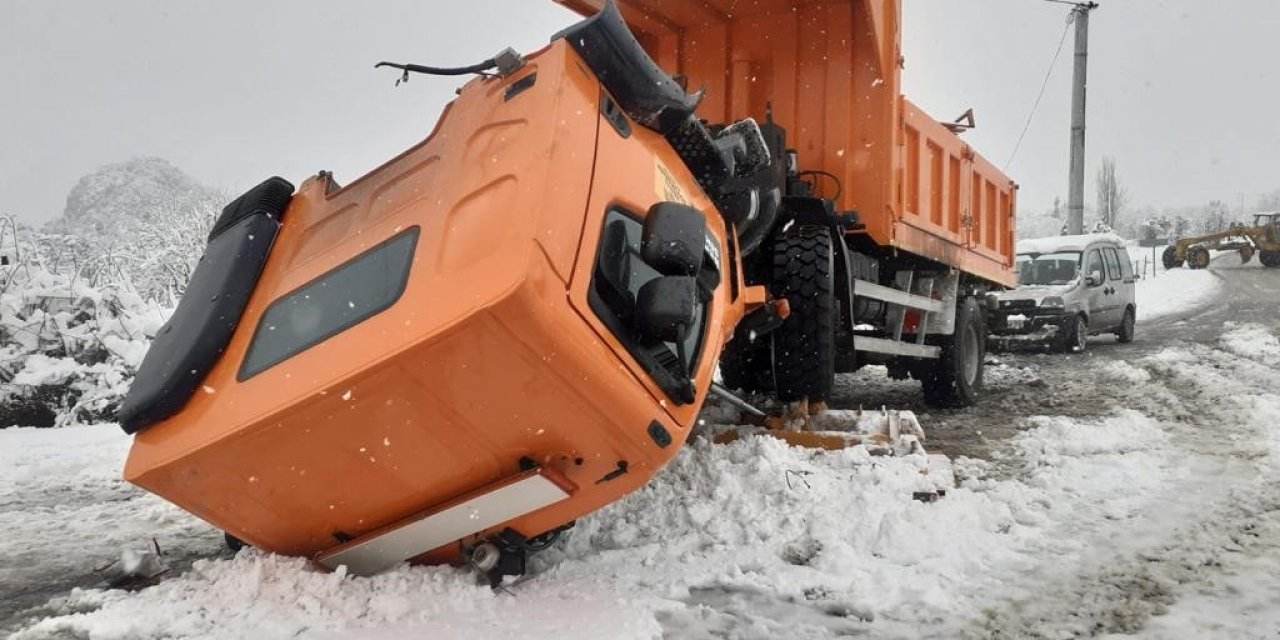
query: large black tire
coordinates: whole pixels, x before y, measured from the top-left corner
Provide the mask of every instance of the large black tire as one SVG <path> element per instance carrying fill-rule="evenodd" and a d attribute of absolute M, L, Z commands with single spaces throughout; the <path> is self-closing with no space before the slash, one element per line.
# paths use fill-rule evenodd
<path fill-rule="evenodd" d="M 1192 269 L 1203 269 L 1208 267 L 1210 262 L 1210 253 L 1204 246 L 1193 246 L 1187 250 L 1186 257 L 1187 265 Z"/>
<path fill-rule="evenodd" d="M 749 393 L 768 392 L 774 390 L 771 342 L 768 336 L 763 336 L 752 342 L 745 336 L 737 336 L 728 342 L 723 349 L 719 363 L 721 376 L 725 387 L 744 391 Z"/>
<path fill-rule="evenodd" d="M 971 297 L 963 299 L 957 310 L 955 333 L 942 339 L 938 343 L 942 348 L 940 360 L 925 363 L 921 377 L 924 398 L 928 404 L 937 407 L 964 407 L 973 405 L 979 399 L 983 385 L 983 370 L 986 352 L 987 328 L 984 315 L 976 299 Z"/>
<path fill-rule="evenodd" d="M 1271 251 L 1263 250 L 1259 252 L 1259 258 L 1262 265 L 1269 268 L 1280 267 L 1280 251 Z"/>
<path fill-rule="evenodd" d="M 771 291 L 776 298 L 786 298 L 790 306 L 790 317 L 772 334 L 773 368 L 776 395 L 781 402 L 792 402 L 800 400 L 825 401 L 830 396 L 834 381 L 836 304 L 832 240 L 827 227 L 809 225 L 794 225 L 781 234 L 774 243 Z"/>
<path fill-rule="evenodd" d="M 1164 251 L 1162 255 L 1162 263 L 1166 270 L 1182 267 L 1185 261 L 1178 259 L 1176 245 L 1169 245 Z"/>
<path fill-rule="evenodd" d="M 1135 310 L 1131 307 L 1126 308 L 1122 322 L 1116 333 L 1118 342 L 1123 343 L 1131 343 L 1134 339 L 1136 331 L 1136 317 Z"/>
<path fill-rule="evenodd" d="M 1056 350 L 1062 353 L 1082 353 L 1087 349 L 1088 329 L 1088 322 L 1084 315 L 1076 315 L 1073 321 L 1068 321 L 1061 327 L 1055 344 Z"/>

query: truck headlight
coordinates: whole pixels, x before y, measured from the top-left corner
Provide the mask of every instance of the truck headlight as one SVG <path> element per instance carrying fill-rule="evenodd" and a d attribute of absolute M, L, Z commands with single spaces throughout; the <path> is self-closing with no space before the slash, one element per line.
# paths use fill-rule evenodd
<path fill-rule="evenodd" d="M 1050 296 L 1043 299 L 1040 304 L 1040 308 L 1057 309 L 1065 308 L 1064 300 L 1060 297 L 1056 296 Z"/>

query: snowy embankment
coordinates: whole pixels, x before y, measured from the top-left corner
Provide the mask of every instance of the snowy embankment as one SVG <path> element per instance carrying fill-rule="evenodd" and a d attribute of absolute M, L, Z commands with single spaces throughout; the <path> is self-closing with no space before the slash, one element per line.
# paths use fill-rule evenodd
<path fill-rule="evenodd" d="M 982 604 L 996 593 L 1029 596 L 1008 580 L 1037 566 L 1046 554 L 1065 557 L 1091 552 L 1076 531 L 1085 523 L 1132 516 L 1150 500 L 1170 470 L 1161 425 L 1135 412 L 1122 412 L 1096 423 L 1057 418 L 1032 419 L 1012 447 L 1028 474 L 1024 481 L 981 479 L 984 463 L 961 459 L 962 486 L 934 504 L 912 501 L 920 460 L 875 458 L 860 449 L 831 453 L 789 448 L 773 439 L 753 438 L 726 446 L 695 442 L 646 489 L 581 522 L 565 543 L 537 558 L 537 576 L 507 592 L 482 589 L 469 571 L 447 568 L 404 568 L 370 579 L 318 572 L 302 561 L 246 551 L 231 560 L 200 560 L 192 570 L 141 592 L 78 590 L 49 607 L 58 614 L 17 634 L 19 639 L 81 634 L 96 638 L 193 637 L 398 637 L 429 632 L 432 637 L 650 638 L 672 631 L 693 636 L 733 629 L 755 637 L 801 637 L 872 629 L 881 635 L 911 637 L 916 629 L 980 622 Z M 214 546 L 212 537 L 192 535 L 202 524 L 115 481 L 126 439 L 109 428 L 0 431 L 0 484 L 29 492 L 37 475 L 47 493 L 97 487 L 115 498 L 77 513 L 8 512 L 3 518 L 10 535 L 4 557 L 77 549 L 67 560 L 89 562 L 81 553 L 147 545 L 153 535 L 162 545 Z M 66 527 L 54 546 L 43 550 L 28 543 Z"/>
<path fill-rule="evenodd" d="M 1211 271 L 1180 269 L 1162 272 L 1156 277 L 1149 276 L 1138 281 L 1136 289 L 1137 318 L 1138 322 L 1147 322 L 1180 314 L 1189 314 L 1201 309 L 1211 302 L 1221 286 L 1221 279 Z"/>

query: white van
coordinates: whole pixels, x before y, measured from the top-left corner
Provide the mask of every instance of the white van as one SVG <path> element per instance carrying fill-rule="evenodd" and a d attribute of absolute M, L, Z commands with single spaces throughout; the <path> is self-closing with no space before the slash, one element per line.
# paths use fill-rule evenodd
<path fill-rule="evenodd" d="M 1120 342 L 1127 343 L 1134 339 L 1136 315 L 1135 287 L 1136 277 L 1123 239 L 1113 233 L 1070 236 L 1062 236 L 1020 241 L 1017 245 L 1018 288 L 989 296 L 989 336 L 995 347 L 1021 342 L 1044 342 L 1063 352 L 1080 352 L 1086 348 L 1088 336 L 1114 332 Z"/>

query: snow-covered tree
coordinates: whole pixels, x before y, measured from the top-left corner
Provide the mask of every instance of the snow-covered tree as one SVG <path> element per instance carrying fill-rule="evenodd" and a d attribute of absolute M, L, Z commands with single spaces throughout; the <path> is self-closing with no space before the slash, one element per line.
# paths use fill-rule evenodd
<path fill-rule="evenodd" d="M 73 272 L 92 286 L 115 284 L 130 287 L 142 296 L 171 306 L 180 296 L 203 250 L 208 232 L 222 207 L 231 199 L 224 193 L 201 185 L 163 159 L 141 158 L 104 167 L 80 180 L 69 195 L 63 216 L 46 226 L 41 242 L 47 261 L 45 266 L 55 273 Z"/>
<path fill-rule="evenodd" d="M 1129 194 L 1126 188 L 1122 185 L 1117 176 L 1115 159 L 1111 157 L 1104 157 L 1098 172 L 1096 181 L 1098 218 L 1101 223 L 1112 229 L 1117 228 L 1120 217 L 1129 200 Z"/>
<path fill-rule="evenodd" d="M 207 233 L 228 196 L 199 184 L 163 160 L 144 158 L 104 168 L 82 179 L 70 193 L 65 214 L 39 231 L 0 219 L 0 257 L 0 298 L 0 426 L 55 426 L 111 420 L 154 335 L 175 307 L 205 246 Z"/>

